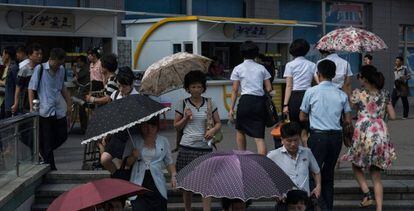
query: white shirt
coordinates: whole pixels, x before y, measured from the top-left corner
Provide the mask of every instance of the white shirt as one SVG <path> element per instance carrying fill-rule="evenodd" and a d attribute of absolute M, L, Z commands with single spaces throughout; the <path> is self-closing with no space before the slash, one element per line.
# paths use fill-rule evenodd
<path fill-rule="evenodd" d="M 285 67 L 284 77 L 292 77 L 293 81 L 293 89 L 291 90 L 305 90 L 311 87 L 311 83 L 316 70 L 316 65 L 312 62 L 301 56 L 296 58 L 290 62 L 287 63 Z"/>
<path fill-rule="evenodd" d="M 334 53 L 332 53 L 325 58 L 318 61 L 317 64 L 319 64 L 319 62 L 324 60 L 326 59 L 330 60 L 334 62 L 336 66 L 336 74 L 334 78 L 332 79 L 332 83 L 339 88 L 342 88 L 345 81 L 345 76 L 352 76 L 353 74 L 351 70 L 350 64 L 344 59 L 338 56 L 338 54 Z M 316 76 L 316 71 L 315 74 Z"/>
<path fill-rule="evenodd" d="M 241 95 L 247 94 L 251 95 L 260 96 L 264 96 L 264 90 L 263 88 L 264 80 L 270 79 L 271 76 L 265 67 L 247 58 L 244 62 L 235 67 L 231 75 L 230 79 L 233 81 L 240 81 Z"/>
<path fill-rule="evenodd" d="M 114 91 L 111 95 L 110 97 L 112 101 L 120 99 L 124 97 L 125 97 L 127 96 L 123 96 L 121 92 L 118 90 L 116 91 Z M 135 90 L 137 89 L 133 88 L 129 95 L 140 94 Z M 116 98 L 115 100 L 115 97 L 116 93 L 118 93 L 119 91 L 119 93 Z"/>

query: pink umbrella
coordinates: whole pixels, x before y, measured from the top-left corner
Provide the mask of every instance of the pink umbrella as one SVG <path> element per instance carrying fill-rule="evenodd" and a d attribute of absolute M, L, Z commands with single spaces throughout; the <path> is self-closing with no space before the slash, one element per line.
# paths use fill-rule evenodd
<path fill-rule="evenodd" d="M 81 185 L 74 188 L 64 193 L 54 200 L 50 206 L 48 207 L 47 211 L 68 211 L 87 210 L 92 207 L 115 198 L 123 196 L 127 197 L 129 196 L 133 196 L 138 194 L 142 194 L 148 190 L 138 185 L 129 182 L 124 180 L 116 179 L 107 178 L 98 180 Z"/>
<path fill-rule="evenodd" d="M 358 52 L 361 53 L 366 52 L 370 52 L 387 49 L 388 48 L 384 41 L 378 36 L 373 33 L 363 29 L 355 28 L 351 26 L 351 27 L 337 29 L 330 32 L 321 38 L 317 43 L 316 48 L 321 50 L 332 51 Z"/>

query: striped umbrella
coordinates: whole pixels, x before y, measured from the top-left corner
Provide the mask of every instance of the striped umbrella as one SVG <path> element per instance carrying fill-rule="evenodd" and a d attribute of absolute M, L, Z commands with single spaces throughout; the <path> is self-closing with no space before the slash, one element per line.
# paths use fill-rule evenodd
<path fill-rule="evenodd" d="M 384 50 L 388 48 L 384 41 L 378 36 L 373 33 L 363 29 L 355 28 L 351 26 L 351 27 L 337 29 L 330 32 L 321 38 L 317 43 L 316 48 L 320 50 L 333 51 L 358 52 L 360 53 L 377 51 Z"/>
<path fill-rule="evenodd" d="M 294 188 L 294 184 L 286 174 L 271 160 L 265 156 L 246 151 L 240 151 L 235 150 L 231 151 L 220 151 L 207 154 L 196 159 L 177 173 L 177 187 L 189 191 L 200 194 L 204 197 L 239 199 L 245 201 L 252 199 L 280 197 L 284 195 L 290 190 Z"/>

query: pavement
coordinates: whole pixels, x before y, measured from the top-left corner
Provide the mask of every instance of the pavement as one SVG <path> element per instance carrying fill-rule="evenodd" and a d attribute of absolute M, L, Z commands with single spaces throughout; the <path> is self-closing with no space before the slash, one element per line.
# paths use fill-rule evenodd
<path fill-rule="evenodd" d="M 411 113 L 408 119 L 404 120 L 401 119 L 402 111 L 401 100 L 396 104 L 397 120 L 391 121 L 388 122 L 392 142 L 396 149 L 397 159 L 394 163 L 392 168 L 401 169 L 409 169 L 414 167 L 413 162 L 412 153 L 414 150 L 414 98 L 410 98 L 410 109 Z M 80 170 L 82 165 L 84 146 L 80 144 L 84 136 L 79 134 L 79 127 L 75 126 L 74 130 L 69 136 L 68 140 L 58 149 L 54 152 L 56 161 L 57 169 L 62 170 Z M 224 150 L 237 149 L 235 138 L 236 132 L 233 125 L 223 123 L 222 129 L 224 137 L 222 142 L 218 146 L 219 150 Z M 166 128 L 160 130 L 159 134 L 167 137 L 170 141 L 172 147 L 175 147 L 175 140 L 176 134 L 171 122 L 168 123 Z M 269 127 L 266 131 L 266 135 L 265 139 L 268 150 L 274 149 L 274 145 L 273 140 L 270 134 L 270 130 Z M 247 149 L 254 152 L 256 151 L 256 146 L 252 138 L 247 138 Z M 341 162 L 339 168 L 350 168 L 350 162 Z M 341 155 L 345 152 L 346 148 L 343 146 Z M 175 158 L 176 153 L 174 155 Z"/>

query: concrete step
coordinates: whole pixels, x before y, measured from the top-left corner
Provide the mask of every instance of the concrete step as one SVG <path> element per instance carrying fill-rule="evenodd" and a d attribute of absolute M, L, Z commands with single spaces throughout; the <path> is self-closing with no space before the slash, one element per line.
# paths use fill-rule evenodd
<path fill-rule="evenodd" d="M 386 171 L 382 172 L 381 176 L 383 180 L 412 180 L 414 177 L 414 167 L 408 166 L 406 167 L 396 167 Z M 350 179 L 355 179 L 355 177 L 350 167 L 344 167 L 342 168 L 336 169 L 335 174 L 335 180 L 342 180 L 347 179 L 352 180 Z M 366 178 L 370 178 L 369 172 L 365 172 Z"/>
<path fill-rule="evenodd" d="M 104 170 L 93 171 L 79 170 L 67 170 L 63 171 L 59 170 L 60 171 L 52 171 L 47 174 L 44 179 L 45 184 L 46 183 L 53 184 L 83 184 L 91 181 L 110 177 L 110 175 L 108 171 Z"/>

